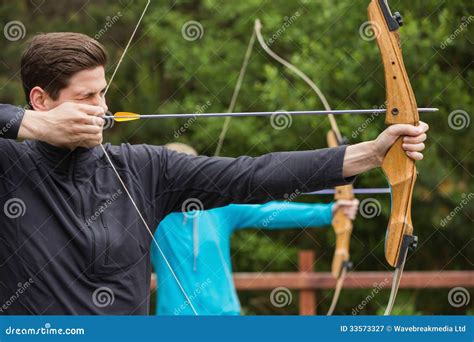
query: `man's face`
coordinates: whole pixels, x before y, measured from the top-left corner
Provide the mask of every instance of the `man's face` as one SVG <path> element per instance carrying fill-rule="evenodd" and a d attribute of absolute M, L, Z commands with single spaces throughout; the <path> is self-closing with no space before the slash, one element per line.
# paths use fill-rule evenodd
<path fill-rule="evenodd" d="M 50 105 L 47 106 L 51 109 L 65 102 L 72 102 L 100 106 L 106 111 L 108 110 L 104 95 L 107 84 L 106 82 L 104 69 L 102 66 L 91 69 L 83 70 L 77 73 L 70 78 L 68 86 L 60 91 L 59 96 L 57 100 L 51 100 Z"/>

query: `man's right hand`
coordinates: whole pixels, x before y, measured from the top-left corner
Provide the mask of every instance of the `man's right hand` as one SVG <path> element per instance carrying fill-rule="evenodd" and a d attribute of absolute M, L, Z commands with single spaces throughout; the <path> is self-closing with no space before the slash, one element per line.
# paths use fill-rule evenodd
<path fill-rule="evenodd" d="M 55 146 L 72 149 L 80 146 L 90 148 L 102 143 L 105 111 L 102 107 L 70 102 L 66 102 L 46 112 L 26 111 L 19 131 L 18 137 L 22 139 L 40 140 Z"/>

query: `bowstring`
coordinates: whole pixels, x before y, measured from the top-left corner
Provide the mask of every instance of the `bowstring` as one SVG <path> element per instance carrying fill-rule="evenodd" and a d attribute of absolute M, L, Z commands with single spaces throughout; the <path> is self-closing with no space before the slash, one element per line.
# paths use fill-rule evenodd
<path fill-rule="evenodd" d="M 126 185 L 112 161 L 103 144 L 99 144 L 108 162 L 112 168 L 117 178 L 121 184 L 136 211 L 147 230 L 154 243 L 177 284 L 179 288 L 196 317 L 198 314 L 190 299 L 190 298 L 182 285 L 172 267 L 158 243 L 153 233 L 142 214 Z M 129 49 L 137 31 L 146 13 L 151 2 L 151 0 L 147 0 L 145 7 L 138 21 L 126 46 L 118 61 L 103 95 L 104 97 L 108 91 L 113 80 Z"/>

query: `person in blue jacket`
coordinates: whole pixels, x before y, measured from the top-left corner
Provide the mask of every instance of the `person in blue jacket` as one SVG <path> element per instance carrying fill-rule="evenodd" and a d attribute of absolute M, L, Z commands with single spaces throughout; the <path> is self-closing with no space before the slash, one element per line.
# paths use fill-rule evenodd
<path fill-rule="evenodd" d="M 358 208 L 358 200 L 324 204 L 312 204 L 275 201 L 264 204 L 233 204 L 209 210 L 193 210 L 193 203 L 189 205 L 189 211 L 171 213 L 162 220 L 155 232 L 155 238 L 166 257 L 193 305 L 199 315 L 239 315 L 241 310 L 237 293 L 233 282 L 230 251 L 231 235 L 238 230 L 248 228 L 271 229 L 282 229 L 330 226 L 333 212 L 341 207 L 349 218 L 354 219 Z M 152 243 L 151 260 L 157 276 L 157 304 L 156 315 L 195 315 L 156 246 Z M 173 143 L 166 146 L 178 152 L 197 155 L 194 149 L 184 144 Z"/>

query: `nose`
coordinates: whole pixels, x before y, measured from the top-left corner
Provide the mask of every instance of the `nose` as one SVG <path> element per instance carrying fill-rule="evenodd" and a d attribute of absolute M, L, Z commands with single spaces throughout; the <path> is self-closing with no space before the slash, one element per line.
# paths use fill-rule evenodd
<path fill-rule="evenodd" d="M 102 107 L 107 114 L 108 111 L 108 107 L 106 103 L 106 100 L 104 96 L 100 96 L 100 100 L 99 101 L 98 106 Z"/>

